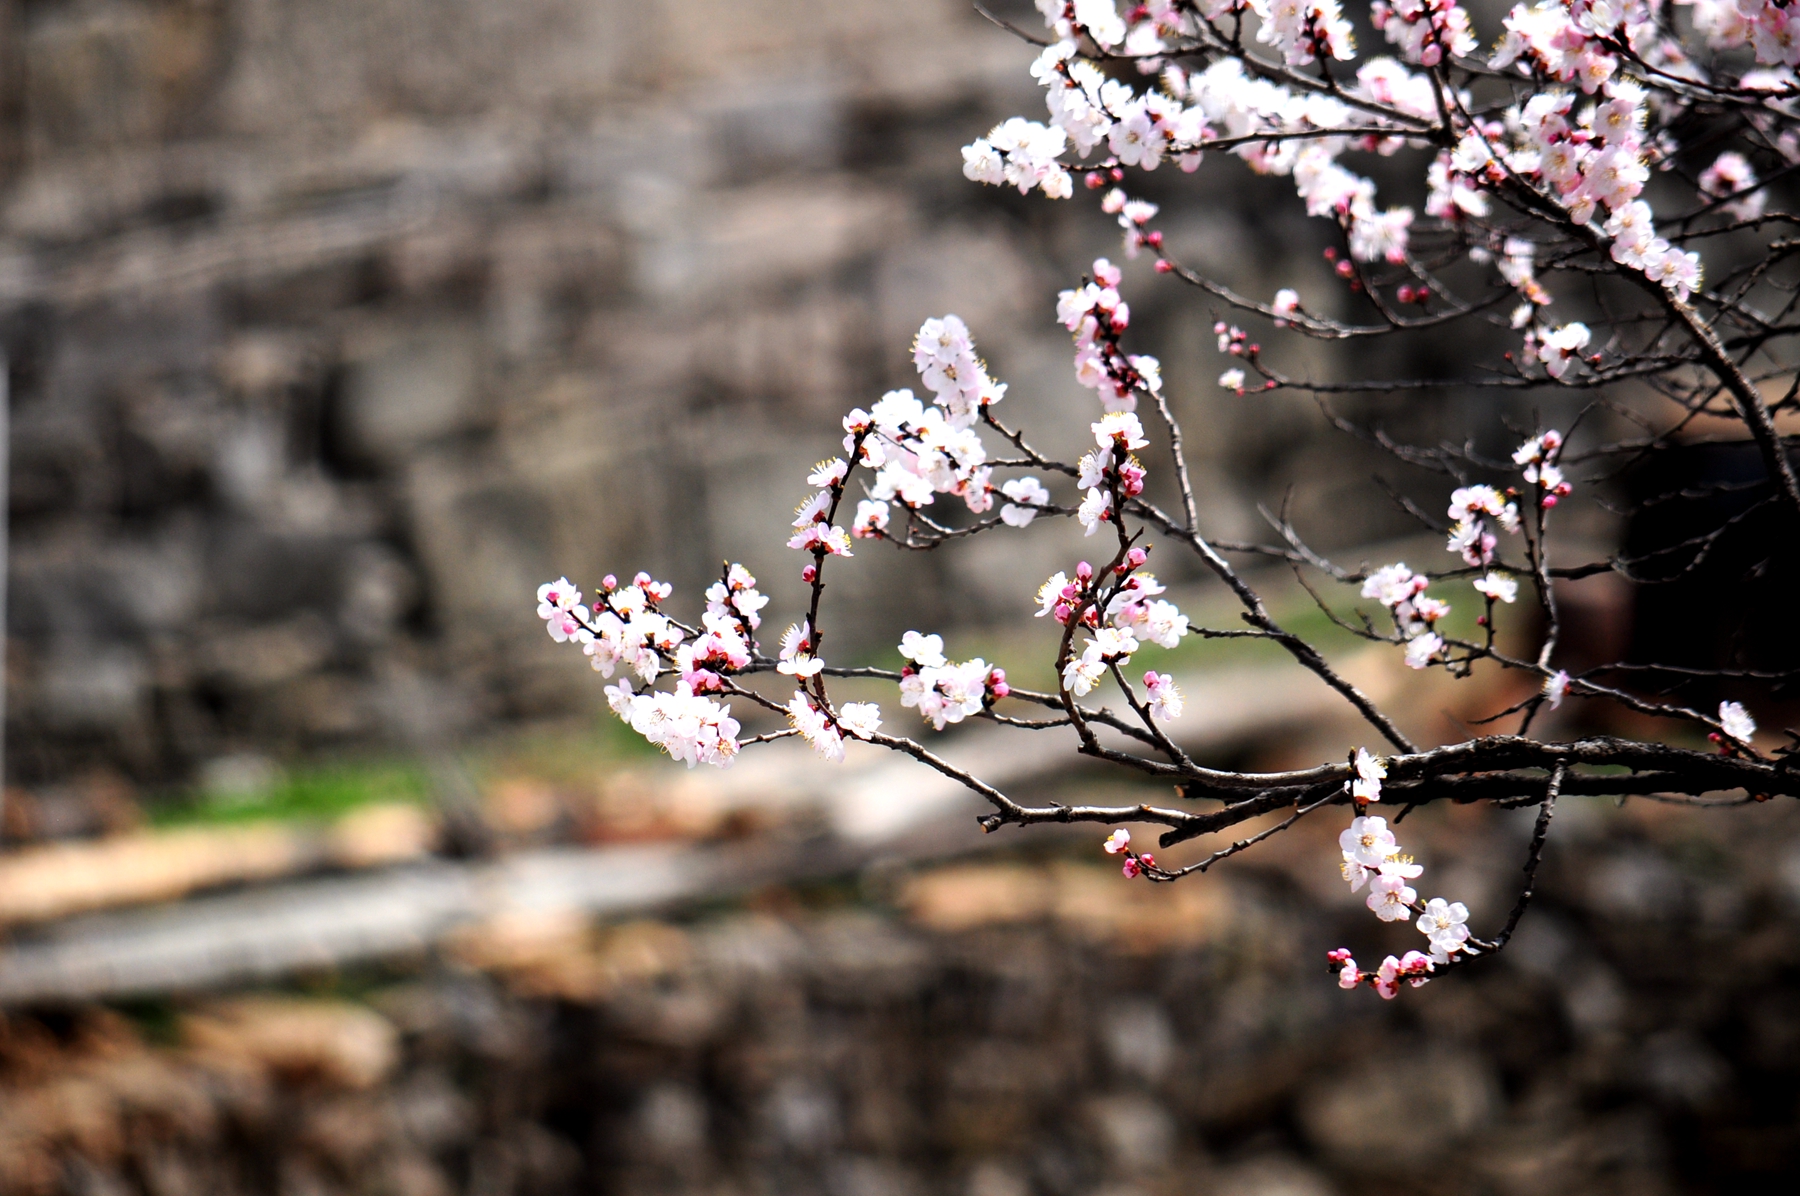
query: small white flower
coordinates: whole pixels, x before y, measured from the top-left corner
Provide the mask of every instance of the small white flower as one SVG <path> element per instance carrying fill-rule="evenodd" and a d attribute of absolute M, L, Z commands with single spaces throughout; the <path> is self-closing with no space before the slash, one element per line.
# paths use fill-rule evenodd
<path fill-rule="evenodd" d="M 1131 840 L 1130 832 L 1123 828 L 1115 830 L 1103 843 L 1104 850 L 1110 854 L 1116 854 L 1127 849 Z"/>
<path fill-rule="evenodd" d="M 1339 841 L 1345 860 L 1369 868 L 1376 868 L 1396 855 L 1400 849 L 1384 818 L 1377 816 L 1358 816 L 1340 836 Z"/>
<path fill-rule="evenodd" d="M 1218 382 L 1221 387 L 1230 390 L 1241 390 L 1245 383 L 1245 374 L 1242 369 L 1234 368 L 1226 371 L 1220 375 Z"/>
<path fill-rule="evenodd" d="M 1091 426 L 1097 445 L 1102 448 L 1109 448 L 1116 442 L 1120 442 L 1129 452 L 1148 446 L 1141 423 L 1134 413 L 1121 411 L 1106 414 Z"/>
<path fill-rule="evenodd" d="M 1089 642 L 1082 654 L 1072 659 L 1065 665 L 1062 675 L 1063 684 L 1075 697 L 1084 696 L 1097 685 L 1106 673 L 1106 664 L 1096 644 Z"/>
<path fill-rule="evenodd" d="M 1385 764 L 1378 758 L 1371 755 L 1364 748 L 1358 748 L 1355 759 L 1356 778 L 1352 783 L 1351 790 L 1353 798 L 1360 802 L 1375 803 L 1380 801 L 1381 782 L 1387 775 Z"/>
<path fill-rule="evenodd" d="M 1370 892 L 1366 899 L 1367 906 L 1384 922 L 1407 920 L 1410 916 L 1410 907 L 1417 897 L 1415 890 L 1406 884 L 1401 876 L 1384 874 L 1375 877 L 1370 883 Z"/>
<path fill-rule="evenodd" d="M 1169 721 L 1180 717 L 1184 707 L 1184 699 L 1172 676 L 1151 671 L 1145 674 L 1144 680 L 1150 696 L 1149 709 L 1152 716 L 1160 721 Z"/>
<path fill-rule="evenodd" d="M 839 708 L 838 723 L 841 728 L 862 739 L 869 739 L 879 727 L 881 722 L 879 707 L 874 703 L 849 703 Z"/>
<path fill-rule="evenodd" d="M 1003 494 L 1012 501 L 1002 507 L 1000 517 L 1008 525 L 1021 528 L 1030 524 L 1040 512 L 1035 507 L 1049 505 L 1051 495 L 1036 477 L 1026 476 L 1004 483 L 1001 488 Z M 1021 502 L 1035 506 L 1020 506 Z"/>
<path fill-rule="evenodd" d="M 1725 701 L 1720 704 L 1718 715 L 1719 722 L 1725 734 L 1732 739 L 1748 747 L 1756 731 L 1756 723 L 1743 706 L 1737 702 Z"/>
<path fill-rule="evenodd" d="M 1425 911 L 1417 920 L 1415 927 L 1431 941 L 1435 954 L 1447 956 L 1463 950 L 1470 934 L 1466 924 L 1470 912 L 1462 902 L 1447 902 L 1442 898 L 1433 898 L 1427 903 Z"/>
<path fill-rule="evenodd" d="M 1427 667 L 1433 657 L 1440 653 L 1444 647 L 1444 641 L 1437 634 L 1429 632 L 1409 640 L 1405 650 L 1405 662 L 1410 668 L 1421 670 Z"/>
<path fill-rule="evenodd" d="M 1426 579 L 1415 575 L 1403 562 L 1380 567 L 1366 578 L 1361 590 L 1361 597 L 1375 599 L 1391 609 L 1424 589 L 1427 583 Z"/>
<path fill-rule="evenodd" d="M 1086 535 L 1093 536 L 1111 512 L 1111 498 L 1109 492 L 1096 487 L 1088 491 L 1077 511 L 1077 518 L 1085 530 Z"/>
<path fill-rule="evenodd" d="M 790 659 L 781 661 L 776 667 L 779 672 L 804 680 L 818 674 L 824 667 L 824 661 L 807 653 L 798 653 Z"/>
<path fill-rule="evenodd" d="M 1491 600 L 1495 600 L 1512 604 L 1516 599 L 1518 588 L 1518 581 L 1501 575 L 1491 573 L 1475 580 L 1472 584 L 1476 590 Z"/>
<path fill-rule="evenodd" d="M 1545 680 L 1543 692 L 1547 698 L 1552 709 L 1559 708 L 1570 684 L 1570 676 L 1564 671 L 1559 670 Z"/>
<path fill-rule="evenodd" d="M 899 649 L 900 654 L 918 666 L 934 668 L 944 666 L 946 662 L 943 652 L 943 641 L 941 636 L 935 634 L 923 635 L 913 630 L 908 630 L 903 636 Z"/>
<path fill-rule="evenodd" d="M 813 748 L 821 758 L 831 762 L 842 763 L 845 757 L 842 736 L 821 711 L 813 707 L 804 693 L 796 692 L 786 707 L 790 723 Z"/>

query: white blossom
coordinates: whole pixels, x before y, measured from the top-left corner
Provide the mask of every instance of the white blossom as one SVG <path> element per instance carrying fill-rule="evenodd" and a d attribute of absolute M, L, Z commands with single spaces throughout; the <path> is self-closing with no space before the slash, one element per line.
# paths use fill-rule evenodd
<path fill-rule="evenodd" d="M 1725 701 L 1720 704 L 1718 712 L 1718 721 L 1725 735 L 1741 744 L 1748 746 L 1756 733 L 1756 722 L 1741 704 L 1731 701 Z"/>

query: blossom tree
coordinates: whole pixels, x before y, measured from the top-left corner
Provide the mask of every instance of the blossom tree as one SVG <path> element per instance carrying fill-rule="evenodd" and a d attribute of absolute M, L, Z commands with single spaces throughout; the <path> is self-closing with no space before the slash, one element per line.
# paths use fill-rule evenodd
<path fill-rule="evenodd" d="M 676 759 L 726 768 L 750 744 L 799 735 L 826 761 L 843 761 L 847 738 L 903 753 L 967 786 L 991 804 L 982 828 L 1075 822 L 1160 824 L 1160 848 L 1261 820 L 1260 829 L 1186 866 L 1161 865 L 1120 827 L 1104 843 L 1129 876 L 1165 883 L 1205 870 L 1328 807 L 1350 814 L 1335 865 L 1381 921 L 1411 923 L 1424 941 L 1368 971 L 1342 949 L 1329 955 L 1340 984 L 1389 996 L 1505 946 L 1525 910 L 1560 795 L 1639 795 L 1712 806 L 1800 795 L 1797 744 L 1759 743 L 1753 716 L 1737 701 L 1699 709 L 1679 696 L 1686 680 L 1780 680 L 1773 673 L 1616 662 L 1571 673 L 1558 666 L 1559 587 L 1600 572 L 1642 581 L 1641 557 L 1573 558 L 1557 528 L 1571 501 L 1596 501 L 1600 482 L 1704 426 L 1755 446 L 1762 476 L 1739 486 L 1747 510 L 1764 512 L 1768 558 L 1800 550 L 1800 483 L 1777 421 L 1800 408 L 1800 375 L 1788 346 L 1800 330 L 1799 217 L 1778 209 L 1771 190 L 1800 167 L 1800 14 L 1772 0 L 1540 0 L 1485 31 L 1454 0 L 1372 0 L 1361 35 L 1333 0 L 1036 0 L 1046 32 L 1006 27 L 1041 50 L 1029 69 L 1044 90 L 1048 121 L 1012 117 L 962 149 L 967 179 L 1066 201 L 1085 191 L 1123 229 L 1123 252 L 1212 304 L 1228 391 L 1307 393 L 1334 423 L 1441 477 L 1444 518 L 1413 508 L 1446 542 L 1439 567 L 1343 568 L 1315 550 L 1282 518 L 1273 544 L 1221 542 L 1196 499 L 1157 359 L 1134 350 L 1121 269 L 1103 258 L 1058 297 L 1054 317 L 1072 334 L 1074 376 L 1095 394 L 1091 445 L 1073 462 L 1046 455 L 1000 414 L 1008 387 L 992 377 L 956 315 L 926 320 L 911 349 L 923 393 L 897 389 L 843 417 L 843 453 L 816 466 L 788 534 L 811 600 L 772 645 L 759 638 L 766 601 L 743 566 L 727 565 L 690 622 L 673 613 L 668 584 L 606 577 L 590 602 L 564 578 L 539 590 L 551 638 L 578 645 L 608 679 L 612 710 Z M 1053 691 L 1022 690 L 986 660 L 948 660 L 940 635 L 907 631 L 899 671 L 827 664 L 827 571 L 859 541 L 917 552 L 983 534 L 1027 534 L 1038 519 L 1073 519 L 1098 548 L 1037 588 L 1037 615 L 1059 625 Z M 1343 758 L 1288 772 L 1232 772 L 1197 762 L 1169 731 L 1184 705 L 1175 677 L 1130 666 L 1147 647 L 1174 648 L 1186 635 L 1270 640 L 1336 692 L 1370 730 Z M 1329 406 L 1332 395 L 1422 392 L 1444 381 L 1312 379 L 1284 364 L 1286 341 L 1465 337 L 1468 328 L 1514 345 L 1454 385 L 1474 390 L 1560 393 L 1580 412 L 1562 428 L 1523 428 L 1511 458 L 1488 459 L 1465 442 L 1409 446 L 1357 426 Z M 1308 215 L 1333 224 L 1336 295 L 1255 297 L 1176 258 L 1140 185 L 1147 172 L 1201 168 L 1289 177 Z M 1242 567 L 1256 557 L 1284 560 L 1369 604 L 1345 629 L 1393 649 L 1409 668 L 1469 677 L 1477 664 L 1529 678 L 1527 699 L 1497 710 L 1461 743 L 1417 744 L 1311 642 L 1279 622 Z M 829 681 L 850 675 L 889 681 L 932 733 L 973 718 L 1020 730 L 1072 727 L 1081 754 L 1174 785 L 1177 802 L 1116 807 L 1023 801 L 952 765 L 869 703 L 835 703 Z M 1538 808 L 1517 902 L 1482 938 L 1464 904 L 1417 887 L 1424 872 L 1374 805 L 1404 812 L 1437 800 Z M 1194 626 L 1146 566 L 1157 541 L 1191 556 L 1237 598 L 1241 627 Z M 1533 736 L 1537 715 L 1571 700 L 1612 704 L 1661 721 L 1665 738 Z M 1421 205 L 1383 203 L 1358 165 L 1385 156 L 1413 172 Z M 1152 501 L 1141 450 L 1167 448 L 1179 505 Z M 789 729 L 741 739 L 728 699 L 784 714 Z M 1675 547 L 1693 569 L 1742 512 Z M 1477 633 L 1457 636 L 1443 619 L 1455 601 L 1475 604 Z M 766 672 L 793 679 L 785 701 L 748 683 Z M 1097 690 L 1111 682 L 1123 707 L 1099 705 Z"/>

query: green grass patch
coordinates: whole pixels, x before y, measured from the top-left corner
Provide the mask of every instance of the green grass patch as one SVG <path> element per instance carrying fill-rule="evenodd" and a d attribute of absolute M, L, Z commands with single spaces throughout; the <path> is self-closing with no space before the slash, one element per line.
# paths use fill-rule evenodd
<path fill-rule="evenodd" d="M 265 821 L 328 822 L 360 807 L 380 802 L 426 803 L 430 796 L 429 781 L 422 766 L 388 761 L 368 763 L 339 763 L 307 766 L 283 775 L 261 792 L 224 794 L 195 793 L 155 807 L 148 813 L 151 825 L 164 828 L 240 824 Z"/>

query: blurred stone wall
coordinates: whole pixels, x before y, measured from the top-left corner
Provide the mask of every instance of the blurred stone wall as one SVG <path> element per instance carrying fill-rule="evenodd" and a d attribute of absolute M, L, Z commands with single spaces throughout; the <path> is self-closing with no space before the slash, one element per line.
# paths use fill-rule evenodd
<path fill-rule="evenodd" d="M 958 311 L 1011 393 L 1006 410 L 1050 447 L 1074 448 L 1092 403 L 1069 378 L 1067 340 L 1049 318 L 1055 292 L 1117 237 L 1090 205 L 1026 201 L 963 181 L 957 148 L 1003 115 L 1042 108 L 1025 70 L 1032 51 L 955 0 L 783 3 L 776 0 L 436 0 L 0 0 L 0 328 L 13 382 L 8 768 L 27 782 L 103 761 L 155 779 L 252 743 L 277 752 L 400 734 L 442 736 L 486 720 L 594 707 L 600 694 L 571 653 L 553 651 L 530 612 L 539 581 L 648 569 L 693 591 L 730 555 L 763 574 L 785 613 L 800 590 L 776 520 L 804 494 L 803 467 L 832 449 L 837 415 L 912 379 L 905 348 L 922 317 Z M 1331 518 L 1347 458 L 1306 405 L 1224 397 L 1206 308 L 1171 305 L 1139 262 L 1133 305 L 1190 419 L 1199 488 L 1215 531 L 1244 535 L 1256 525 L 1242 482 L 1298 461 L 1311 509 Z M 1054 530 L 921 559 L 864 551 L 840 591 L 869 617 L 838 635 L 843 649 L 890 642 L 907 617 L 937 624 L 1018 607 L 1075 543 Z M 1322 243 L 1282 184 L 1223 165 L 1169 232 L 1190 260 L 1225 268 L 1251 294 L 1324 275 L 1313 246 L 1303 271 L 1244 247 Z"/>
<path fill-rule="evenodd" d="M 436 965 L 401 965 L 402 976 L 313 977 L 309 993 L 236 995 L 192 1004 L 14 1012 L 0 1023 L 0 1193 L 11 1196 L 279 1193 L 283 1196 L 551 1196 L 562 1193 L 842 1196 L 1653 1196 L 1788 1193 L 1800 1158 L 1799 875 L 1791 808 L 1771 804 L 1731 816 L 1574 798 L 1562 802 L 1538 901 L 1506 953 L 1389 1001 L 1336 989 L 1323 953 L 1346 942 L 1368 963 L 1414 934 L 1377 924 L 1327 863 L 1334 827 L 1299 828 L 1225 868 L 1171 887 L 1132 883 L 1087 860 L 966 863 L 818 891 L 766 890 L 752 909 L 594 929 L 503 918 Z M 1533 811 L 1428 810 L 1409 822 L 1451 890 L 1469 896 L 1484 922 L 1505 910 Z"/>

